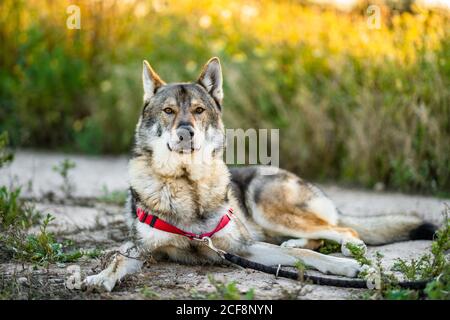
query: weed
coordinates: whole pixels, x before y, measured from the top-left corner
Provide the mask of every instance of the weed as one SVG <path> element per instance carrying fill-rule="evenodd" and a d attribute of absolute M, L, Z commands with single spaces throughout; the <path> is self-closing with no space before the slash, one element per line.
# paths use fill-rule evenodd
<path fill-rule="evenodd" d="M 384 294 L 384 298 L 388 300 L 417 300 L 419 296 L 419 294 L 417 291 L 408 289 L 390 289 L 392 290 L 387 290 Z"/>
<path fill-rule="evenodd" d="M 429 279 L 437 276 L 443 272 L 448 264 L 448 261 L 446 257 L 446 253 L 450 248 L 450 222 L 449 215 L 450 209 L 447 204 L 443 214 L 443 227 L 437 231 L 436 235 L 431 247 L 431 254 L 425 254 L 417 260 L 413 259 L 409 262 L 402 259 L 396 259 L 393 268 L 394 271 L 399 271 L 409 280 L 416 280 Z"/>
<path fill-rule="evenodd" d="M 76 163 L 69 159 L 65 159 L 62 161 L 57 165 L 53 166 L 53 171 L 57 172 L 61 177 L 63 181 L 62 186 L 61 184 L 61 189 L 66 197 L 70 198 L 72 194 L 75 189 L 74 185 L 70 179 L 69 174 L 70 170 L 74 169 L 76 167 Z"/>
<path fill-rule="evenodd" d="M 431 255 L 426 254 L 417 259 L 411 259 L 409 262 L 399 258 L 395 260 L 392 270 L 400 272 L 407 280 L 415 281 L 414 280 L 429 278 L 433 271 L 431 260 Z"/>
<path fill-rule="evenodd" d="M 2 0 L 0 12 L 2 48 L 0 52 L 0 128 L 9 128 L 15 145 L 40 147 L 94 153 L 120 153 L 128 150 L 141 106 L 140 60 L 148 56 L 166 81 L 195 79 L 201 63 L 213 55 L 220 56 L 223 64 L 226 105 L 225 122 L 228 128 L 280 128 L 283 136 L 280 152 L 284 167 L 313 179 L 334 179 L 370 187 L 381 181 L 387 188 L 431 192 L 450 190 L 449 97 L 450 30 L 448 13 L 443 10 L 430 10 L 412 7 L 407 13 L 392 10 L 380 4 L 383 13 L 382 26 L 375 33 L 368 29 L 364 10 L 356 9 L 345 13 L 328 7 L 309 6 L 305 1 L 194 1 L 186 0 L 153 2 L 165 4 L 157 11 L 143 1 L 107 1 L 121 10 L 113 11 L 95 1 L 77 0 L 83 15 L 83 24 L 97 36 L 61 28 L 61 12 L 65 12 L 67 1 L 28 1 Z M 255 15 L 249 18 L 242 14 L 244 6 L 255 8 Z M 199 28 L 198 22 L 202 16 L 210 18 L 211 25 Z M 221 17 L 226 10 L 228 18 Z"/>
<path fill-rule="evenodd" d="M 366 266 L 371 266 L 373 262 L 366 257 L 364 249 L 362 247 L 352 243 L 347 243 L 346 246 L 347 248 L 350 252 L 353 258 L 359 262 L 361 266 L 368 265 Z"/>
<path fill-rule="evenodd" d="M 82 257 L 95 258 L 101 255 L 100 249 L 86 250 L 67 250 L 73 245 L 72 241 L 57 242 L 52 233 L 48 232 L 47 228 L 53 219 L 49 214 L 41 223 L 42 215 L 33 205 L 23 201 L 20 198 L 21 188 L 11 190 L 5 186 L 0 186 L 0 260 L 12 261 L 11 259 L 24 263 L 32 263 L 34 267 L 47 266 L 51 263 L 64 263 L 77 261 Z M 40 298 L 52 292 L 43 289 L 43 283 L 31 273 L 24 277 L 17 278 L 15 274 L 6 276 L 2 271 L 0 279 L 0 299 L 29 298 Z M 7 134 L 0 134 L 0 167 L 13 160 L 13 155 L 5 151 L 7 144 Z M 57 170 L 68 181 L 68 171 L 74 166 L 69 162 L 64 162 Z M 29 227 L 40 224 L 38 234 L 27 234 Z"/>
<path fill-rule="evenodd" d="M 8 150 L 7 149 L 9 142 L 9 137 L 7 132 L 5 131 L 0 134 L 0 168 L 9 163 L 12 162 L 13 158 L 14 158 L 13 153 Z"/>
<path fill-rule="evenodd" d="M 304 282 L 304 275 L 307 268 L 305 264 L 301 261 L 299 260 L 295 263 L 294 267 L 298 270 L 299 276 L 299 280 L 302 282 Z"/>
<path fill-rule="evenodd" d="M 40 232 L 36 235 L 30 235 L 26 236 L 21 232 L 14 234 L 11 233 L 7 244 L 13 252 L 13 257 L 20 261 L 28 261 L 40 265 L 56 262 L 64 262 L 75 261 L 80 257 L 80 253 L 76 252 L 69 254 L 63 254 L 63 244 L 56 242 L 52 234 L 47 231 L 48 224 L 54 219 L 49 214 L 43 221 L 40 227 Z"/>
<path fill-rule="evenodd" d="M 194 288 L 189 291 L 190 295 L 191 298 L 195 300 L 203 300 L 208 299 L 207 295 L 203 293 L 200 292 Z"/>
<path fill-rule="evenodd" d="M 83 255 L 84 256 L 88 257 L 90 259 L 96 259 L 100 258 L 103 254 L 104 253 L 101 249 L 95 248 L 91 250 L 82 251 Z"/>
<path fill-rule="evenodd" d="M 444 300 L 450 300 L 450 264 L 447 263 L 444 268 L 443 272 L 432 281 L 428 283 L 424 291 L 429 299 L 437 300 L 435 299 Z"/>
<path fill-rule="evenodd" d="M 338 242 L 330 240 L 324 240 L 324 244 L 318 249 L 319 252 L 323 254 L 327 254 L 336 253 L 341 251 L 341 246 Z"/>
<path fill-rule="evenodd" d="M 20 195 L 20 189 L 15 189 L 11 191 L 5 186 L 0 186 L 0 231 L 5 230 L 11 226 L 19 226 L 25 229 L 33 225 L 38 223 L 41 218 L 41 214 L 35 208 L 32 204 L 25 203 L 19 199 Z"/>
<path fill-rule="evenodd" d="M 41 223 L 39 233 L 26 235 L 25 231 L 17 227 L 10 226 L 3 235 L 0 236 L 0 241 L 3 250 L 7 252 L 14 259 L 21 262 L 29 262 L 39 266 L 45 266 L 54 263 L 68 263 L 77 261 L 84 256 L 91 258 L 95 258 L 101 256 L 101 251 L 97 249 L 91 250 L 83 250 L 79 249 L 71 250 L 67 250 L 73 243 L 70 241 L 58 242 L 55 238 L 53 234 L 47 231 L 47 227 L 54 219 L 49 213 Z"/>
<path fill-rule="evenodd" d="M 234 281 L 228 283 L 224 283 L 215 279 L 212 275 L 208 275 L 208 280 L 214 287 L 216 291 L 207 295 L 207 299 L 218 300 L 240 300 L 243 298 L 246 300 L 254 300 L 254 290 L 253 288 L 246 292 L 242 298 L 242 296 L 239 290 L 236 286 L 236 282 Z"/>
<path fill-rule="evenodd" d="M 145 298 L 150 299 L 159 299 L 160 297 L 160 295 L 146 286 L 144 286 L 144 287 L 140 289 L 140 292 Z"/>
<path fill-rule="evenodd" d="M 443 213 L 444 222 L 442 227 L 436 234 L 431 247 L 431 254 L 425 254 L 417 259 L 412 259 L 408 261 L 401 259 L 396 259 L 391 270 L 401 273 L 402 277 L 410 281 L 421 280 L 429 280 L 433 278 L 427 285 L 424 291 L 429 299 L 450 299 L 450 265 L 446 253 L 450 248 L 450 221 L 449 217 L 450 209 L 447 204 Z M 371 260 L 365 256 L 363 251 L 357 246 L 347 243 L 347 247 L 350 251 L 355 259 L 363 266 L 368 266 L 372 267 L 372 271 L 365 270 L 359 274 L 363 278 L 369 278 L 374 280 L 377 291 L 364 294 L 363 298 L 370 299 L 391 299 L 395 300 L 416 299 L 420 298 L 419 292 L 415 290 L 403 289 L 398 286 L 399 279 L 394 274 L 386 272 L 382 265 L 382 260 L 383 256 L 378 252 L 376 254 L 376 261 Z"/>
<path fill-rule="evenodd" d="M 124 206 L 127 196 L 127 191 L 125 190 L 117 190 L 109 191 L 107 187 L 108 186 L 103 186 L 103 195 L 98 199 L 101 201 L 106 203 L 115 204 L 120 206 Z"/>

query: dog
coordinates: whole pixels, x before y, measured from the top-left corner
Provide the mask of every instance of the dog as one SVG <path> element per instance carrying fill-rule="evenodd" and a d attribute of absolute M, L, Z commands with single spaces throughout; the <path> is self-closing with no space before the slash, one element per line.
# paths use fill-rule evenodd
<path fill-rule="evenodd" d="M 222 121 L 223 103 L 223 80 L 219 58 L 212 58 L 204 66 L 196 82 L 166 84 L 147 62 L 143 62 L 144 105 L 136 127 L 134 145 L 129 163 L 129 179 L 130 187 L 125 210 L 125 219 L 130 230 L 129 241 L 123 245 L 108 267 L 98 274 L 89 276 L 84 281 L 84 287 L 94 287 L 109 291 L 125 276 L 139 271 L 145 259 L 150 256 L 157 260 L 166 259 L 182 263 L 195 264 L 223 263 L 221 257 L 204 243 L 199 235 L 212 230 L 216 231 L 208 237 L 216 248 L 265 265 L 281 265 L 294 266 L 298 261 L 323 273 L 351 277 L 356 277 L 362 268 L 354 259 L 325 255 L 315 251 L 324 239 L 339 242 L 343 256 L 351 256 L 346 244 L 351 243 L 365 250 L 367 244 L 379 244 L 408 239 L 431 238 L 435 228 L 413 215 L 397 215 L 369 217 L 352 217 L 343 215 L 326 195 L 316 186 L 287 171 L 269 166 L 255 166 L 228 168 L 223 160 L 225 129 Z M 154 227 L 155 220 L 165 227 Z"/>

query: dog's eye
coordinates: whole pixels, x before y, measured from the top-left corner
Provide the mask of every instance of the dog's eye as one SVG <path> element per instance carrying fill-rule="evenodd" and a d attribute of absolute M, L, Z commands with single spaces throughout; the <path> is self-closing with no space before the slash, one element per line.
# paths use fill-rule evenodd
<path fill-rule="evenodd" d="M 201 107 L 198 107 L 195 109 L 195 113 L 200 114 L 205 110 L 205 109 Z"/>
<path fill-rule="evenodd" d="M 165 108 L 163 111 L 167 114 L 172 114 L 174 112 L 173 109 L 169 108 Z"/>

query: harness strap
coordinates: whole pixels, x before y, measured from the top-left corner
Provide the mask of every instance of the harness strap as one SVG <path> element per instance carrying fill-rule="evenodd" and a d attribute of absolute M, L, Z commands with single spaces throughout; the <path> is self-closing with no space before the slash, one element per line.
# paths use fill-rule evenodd
<path fill-rule="evenodd" d="M 149 214 L 146 211 L 139 207 L 136 207 L 136 214 L 139 221 L 148 225 L 156 229 L 167 232 L 180 235 L 187 237 L 191 239 L 202 239 L 205 237 L 212 237 L 216 233 L 224 228 L 228 224 L 231 219 L 233 215 L 233 209 L 229 208 L 227 214 L 223 215 L 217 226 L 211 231 L 201 234 L 197 234 L 180 229 L 173 225 L 159 218 L 155 215 Z"/>

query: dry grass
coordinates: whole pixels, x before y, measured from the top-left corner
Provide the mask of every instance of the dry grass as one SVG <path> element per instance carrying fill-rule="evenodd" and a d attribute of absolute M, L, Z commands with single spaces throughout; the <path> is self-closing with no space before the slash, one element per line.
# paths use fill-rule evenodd
<path fill-rule="evenodd" d="M 194 80 L 203 62 L 213 55 L 220 56 L 224 65 L 225 85 L 225 119 L 228 127 L 257 128 L 281 128 L 281 165 L 309 178 L 321 180 L 332 179 L 372 187 L 378 182 L 395 189 L 440 193 L 450 189 L 450 31 L 449 12 L 424 10 L 415 6 L 404 12 L 394 11 L 378 0 L 382 13 L 381 28 L 377 30 L 367 28 L 366 5 L 346 13 L 327 8 L 288 1 L 126 1 L 76 1 L 81 8 L 81 30 L 68 30 L 65 26 L 65 2 L 4 0 L 0 9 L 0 38 L 3 42 L 0 57 L 0 130 L 8 129 L 16 145 L 51 148 L 92 153 L 118 153 L 128 151 L 141 105 L 140 67 L 142 59 L 147 58 L 167 81 Z"/>

